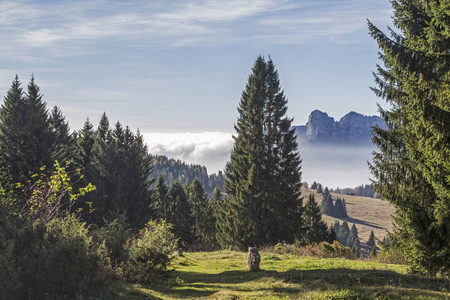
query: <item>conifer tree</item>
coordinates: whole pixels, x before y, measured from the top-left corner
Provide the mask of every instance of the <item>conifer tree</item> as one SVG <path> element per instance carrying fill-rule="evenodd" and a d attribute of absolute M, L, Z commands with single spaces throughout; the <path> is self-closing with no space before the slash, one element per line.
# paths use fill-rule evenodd
<path fill-rule="evenodd" d="M 381 52 L 380 57 L 385 67 L 377 66 L 375 80 L 378 87 L 373 89 L 376 95 L 386 100 L 391 107 L 387 109 L 379 108 L 382 117 L 387 125 L 387 129 L 375 128 L 373 140 L 379 151 L 374 155 L 371 171 L 375 179 L 373 183 L 375 190 L 396 206 L 396 241 L 415 271 L 435 274 L 439 272 L 448 274 L 450 269 L 450 163 L 448 159 L 448 150 L 450 146 L 450 100 L 449 95 L 450 59 L 448 54 L 450 49 L 450 23 L 448 19 L 448 5 L 447 1 L 403 0 L 392 1 L 394 12 L 393 20 L 398 32 L 389 29 L 389 36 L 369 22 L 370 33 L 377 42 Z"/>
<path fill-rule="evenodd" d="M 2 171 L 2 182 L 9 181 L 9 184 L 24 183 L 28 180 L 32 174 L 40 173 L 40 168 L 46 166 L 49 170 L 53 165 L 52 156 L 54 141 L 50 128 L 48 113 L 39 88 L 36 84 L 33 75 L 28 85 L 27 93 L 24 93 L 17 75 L 6 95 L 3 103 L 0 109 L 0 167 Z"/>
<path fill-rule="evenodd" d="M 191 208 L 185 190 L 181 184 L 177 180 L 169 187 L 169 199 L 170 203 L 169 208 L 169 213 L 167 216 L 167 222 L 173 224 L 173 232 L 176 236 L 180 238 L 180 242 L 181 246 L 186 246 L 192 243 L 194 238 L 192 232 L 193 220 L 191 216 Z"/>
<path fill-rule="evenodd" d="M 361 251 L 359 238 L 356 238 L 353 243 L 351 247 L 351 251 L 356 258 L 359 258 L 361 255 Z"/>
<path fill-rule="evenodd" d="M 338 236 L 338 240 L 341 244 L 345 246 L 349 235 L 350 233 L 350 229 L 347 222 L 345 220 L 340 227 L 339 230 Z"/>
<path fill-rule="evenodd" d="M 357 229 L 355 225 L 356 224 L 353 224 L 350 230 L 350 232 L 347 238 L 345 245 L 349 247 L 352 247 L 355 242 L 355 240 L 358 240 L 359 243 L 359 238 Z"/>
<path fill-rule="evenodd" d="M 304 240 L 306 244 L 310 244 L 319 243 L 327 239 L 327 227 L 326 223 L 322 219 L 322 215 L 319 208 L 318 204 L 315 199 L 314 194 L 310 194 L 304 208 L 303 213 L 304 235 Z"/>
<path fill-rule="evenodd" d="M 322 192 L 323 194 L 323 188 L 322 184 L 319 183 L 317 186 L 317 192 L 321 194 Z"/>
<path fill-rule="evenodd" d="M 325 188 L 323 195 L 323 199 L 320 206 L 321 210 L 322 213 L 327 215 L 332 216 L 333 214 L 334 207 L 333 205 L 333 201 L 330 193 L 329 192 L 328 188 Z"/>
<path fill-rule="evenodd" d="M 193 235 L 195 239 L 195 242 L 199 244 L 204 243 L 209 244 L 211 243 L 210 239 L 213 235 L 213 220 L 208 199 L 204 188 L 198 179 L 195 179 L 187 189 L 188 199 L 191 209 L 191 215 L 193 222 Z"/>
<path fill-rule="evenodd" d="M 160 173 L 156 182 L 153 198 L 154 199 L 153 204 L 154 214 L 156 218 L 163 219 L 167 220 L 170 214 L 169 204 L 169 191 L 168 187 L 165 182 L 162 174 Z"/>
<path fill-rule="evenodd" d="M 220 206 L 223 201 L 222 191 L 221 190 L 219 186 L 216 186 L 213 192 L 213 194 L 210 200 L 210 202 L 212 209 L 212 214 L 216 220 L 219 214 Z"/>
<path fill-rule="evenodd" d="M 77 133 L 77 136 L 75 152 L 75 157 L 74 159 L 77 167 L 81 169 L 82 174 L 83 174 L 89 178 L 93 178 L 93 152 L 92 152 L 95 141 L 95 134 L 92 123 L 89 120 L 89 118 L 87 118 L 82 129 Z"/>
<path fill-rule="evenodd" d="M 256 60 L 247 84 L 238 107 L 239 117 L 235 126 L 236 133 L 235 140 L 230 159 L 225 168 L 225 191 L 228 197 L 223 203 L 221 210 L 222 220 L 219 224 L 219 231 L 222 247 L 232 247 L 244 249 L 250 245 L 260 245 L 273 244 L 279 242 L 291 242 L 300 234 L 302 201 L 299 196 L 301 187 L 301 174 L 300 169 L 301 161 L 298 153 L 295 133 L 291 126 L 292 119 L 286 117 L 287 101 L 281 89 L 278 74 L 271 59 L 267 61 L 261 56 Z"/>
<path fill-rule="evenodd" d="M 343 201 L 339 198 L 335 201 L 333 213 L 333 217 L 339 218 L 343 218 L 347 217 L 347 212 L 344 205 Z"/>
<path fill-rule="evenodd" d="M 326 241 L 329 243 L 333 243 L 333 241 L 337 240 L 337 232 L 335 230 L 333 225 L 330 225 L 327 232 L 327 236 Z"/>
<path fill-rule="evenodd" d="M 337 236 L 338 236 L 340 229 L 340 222 L 337 220 L 336 220 L 333 225 L 333 228 Z"/>
<path fill-rule="evenodd" d="M 375 240 L 375 236 L 373 230 L 372 230 L 368 240 L 366 244 L 370 252 L 371 250 L 372 252 L 372 248 L 376 247 Z"/>
<path fill-rule="evenodd" d="M 54 106 L 50 114 L 49 122 L 51 131 L 54 137 L 54 144 L 52 156 L 52 160 L 56 160 L 61 163 L 72 160 L 73 154 L 74 140 L 72 135 L 70 132 L 70 128 L 68 123 L 65 119 L 62 112 L 58 106 Z"/>

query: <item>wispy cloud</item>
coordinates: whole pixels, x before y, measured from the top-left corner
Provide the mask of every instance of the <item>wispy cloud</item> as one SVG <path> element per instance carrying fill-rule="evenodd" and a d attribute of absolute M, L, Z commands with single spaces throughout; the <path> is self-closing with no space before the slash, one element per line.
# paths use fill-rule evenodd
<path fill-rule="evenodd" d="M 310 39 L 351 33 L 365 27 L 365 17 L 381 18 L 388 16 L 387 10 L 376 1 L 307 1 L 237 0 L 227 1 L 213 0 L 145 2 L 139 1 L 122 2 L 97 0 L 87 1 L 44 1 L 3 1 L 0 6 L 3 15 L 0 21 L 0 39 L 9 42 L 0 44 L 0 53 L 19 59 L 48 55 L 52 57 L 73 56 L 99 53 L 98 45 L 113 44 L 128 44 L 167 47 L 183 47 L 191 45 L 213 46 L 251 39 L 272 43 L 300 43 Z"/>

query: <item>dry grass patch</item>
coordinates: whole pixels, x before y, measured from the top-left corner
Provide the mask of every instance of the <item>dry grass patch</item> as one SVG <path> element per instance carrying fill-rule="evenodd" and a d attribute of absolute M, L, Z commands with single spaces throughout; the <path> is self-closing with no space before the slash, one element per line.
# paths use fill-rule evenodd
<path fill-rule="evenodd" d="M 391 231 L 393 227 L 392 224 L 392 216 L 395 211 L 393 206 L 389 202 L 378 199 L 372 198 L 340 194 L 332 193 L 333 199 L 340 198 L 345 199 L 347 210 L 348 218 L 335 218 L 327 215 L 323 215 L 323 218 L 330 227 L 336 220 L 341 221 L 348 221 L 350 228 L 352 223 L 357 227 L 359 236 L 364 243 L 369 239 L 370 233 L 373 230 L 376 237 L 382 240 L 386 234 L 386 230 Z M 323 198 L 322 194 L 317 193 L 315 190 L 307 189 L 302 189 L 302 195 L 306 198 L 309 194 L 314 193 L 316 199 L 320 204 Z"/>

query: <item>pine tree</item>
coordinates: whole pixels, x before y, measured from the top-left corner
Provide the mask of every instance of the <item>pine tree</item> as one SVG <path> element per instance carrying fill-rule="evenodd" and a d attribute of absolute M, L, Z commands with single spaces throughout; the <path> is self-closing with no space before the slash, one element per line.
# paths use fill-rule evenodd
<path fill-rule="evenodd" d="M 167 218 L 167 222 L 173 224 L 173 232 L 176 236 L 180 238 L 180 242 L 181 246 L 186 246 L 192 243 L 194 239 L 192 232 L 193 220 L 191 216 L 191 208 L 185 190 L 181 184 L 177 180 L 169 187 L 169 212 Z"/>
<path fill-rule="evenodd" d="M 317 186 L 317 192 L 321 194 L 322 192 L 323 194 L 323 188 L 322 184 L 319 183 Z"/>
<path fill-rule="evenodd" d="M 59 107 L 54 106 L 50 114 L 49 122 L 51 131 L 54 137 L 54 143 L 52 156 L 52 160 L 56 160 L 62 163 L 66 161 L 72 160 L 73 154 L 74 141 L 73 137 L 70 132 L 70 128 L 61 111 Z"/>
<path fill-rule="evenodd" d="M 379 151 L 374 156 L 371 171 L 375 179 L 373 183 L 375 190 L 396 206 L 396 241 L 415 271 L 435 274 L 439 272 L 448 273 L 450 269 L 450 189 L 448 184 L 450 176 L 450 163 L 448 159 L 448 150 L 450 146 L 450 110 L 449 87 L 450 65 L 449 50 L 450 24 L 448 20 L 448 3 L 444 1 L 433 1 L 417 0 L 413 1 L 400 0 L 392 2 L 394 13 L 394 25 L 400 32 L 389 29 L 390 37 L 369 22 L 370 32 L 381 50 L 380 57 L 385 67 L 377 66 L 375 77 L 378 88 L 373 89 L 376 95 L 386 100 L 390 105 L 389 109 L 378 108 L 387 126 L 387 130 L 375 127 L 373 140 Z"/>
<path fill-rule="evenodd" d="M 340 222 L 337 220 L 336 220 L 333 225 L 333 228 L 337 236 L 338 236 L 340 228 Z"/>
<path fill-rule="evenodd" d="M 347 222 L 345 220 L 340 227 L 339 230 L 338 236 L 338 240 L 341 244 L 345 246 L 349 235 L 350 233 L 350 229 Z"/>
<path fill-rule="evenodd" d="M 156 182 L 155 188 L 153 196 L 154 199 L 153 204 L 154 213 L 155 217 L 159 218 L 160 219 L 165 219 L 167 220 L 170 215 L 169 202 L 169 190 L 164 180 L 164 176 L 160 173 Z"/>
<path fill-rule="evenodd" d="M 48 113 L 46 107 L 46 103 L 42 101 L 42 95 L 32 76 L 28 86 L 27 93 L 24 93 L 17 75 L 9 91 L 8 91 L 0 110 L 0 167 L 2 171 L 2 178 L 3 184 L 7 184 L 24 183 L 30 179 L 33 174 L 40 173 L 40 168 L 46 166 L 49 171 L 55 162 L 52 159 L 52 155 L 54 144 L 53 136 L 51 132 Z"/>
<path fill-rule="evenodd" d="M 318 204 L 315 199 L 314 194 L 310 194 L 304 208 L 303 213 L 304 235 L 304 240 L 306 244 L 310 244 L 319 243 L 327 239 L 327 227 L 326 223 L 322 219 L 322 215 L 319 208 Z"/>
<path fill-rule="evenodd" d="M 344 203 L 339 197 L 335 202 L 332 216 L 338 218 L 343 218 L 348 217 L 347 214 L 346 207 L 345 209 Z"/>
<path fill-rule="evenodd" d="M 351 251 L 354 256 L 358 258 L 361 256 L 361 251 L 359 238 L 356 238 L 353 243 L 351 247 Z"/>
<path fill-rule="evenodd" d="M 345 245 L 349 247 L 352 247 L 355 242 L 355 240 L 358 240 L 359 243 L 359 238 L 357 229 L 355 225 L 356 224 L 353 224 L 350 230 L 350 232 L 347 238 Z"/>
<path fill-rule="evenodd" d="M 331 216 L 333 215 L 334 206 L 333 205 L 333 201 L 330 193 L 329 192 L 328 188 L 325 188 L 323 195 L 323 199 L 320 206 L 322 214 L 325 214 Z"/>
<path fill-rule="evenodd" d="M 330 225 L 327 232 L 327 236 L 326 241 L 331 244 L 332 242 L 333 244 L 333 241 L 337 240 L 337 233 L 334 228 L 336 228 L 332 225 Z"/>
<path fill-rule="evenodd" d="M 209 203 L 205 190 L 199 180 L 195 179 L 187 189 L 188 199 L 191 209 L 191 216 L 193 220 L 193 233 L 196 243 L 201 244 L 211 244 L 210 238 L 214 235 L 213 230 L 214 225 Z"/>
<path fill-rule="evenodd" d="M 375 240 L 375 236 L 373 230 L 372 230 L 368 240 L 366 244 L 370 252 L 374 247 L 376 248 Z"/>
<path fill-rule="evenodd" d="M 260 245 L 273 244 L 279 242 L 292 242 L 299 233 L 301 226 L 301 212 L 302 202 L 299 196 L 301 187 L 301 174 L 300 169 L 301 161 L 298 153 L 295 133 L 291 126 L 292 119 L 286 117 L 287 101 L 280 87 L 278 74 L 271 59 L 267 61 L 262 57 L 258 57 L 253 67 L 252 73 L 249 78 L 238 108 L 239 116 L 235 129 L 237 134 L 235 140 L 230 159 L 225 168 L 225 191 L 228 196 L 222 206 L 219 227 L 220 240 L 222 247 L 233 247 L 243 249 L 250 245 Z"/>

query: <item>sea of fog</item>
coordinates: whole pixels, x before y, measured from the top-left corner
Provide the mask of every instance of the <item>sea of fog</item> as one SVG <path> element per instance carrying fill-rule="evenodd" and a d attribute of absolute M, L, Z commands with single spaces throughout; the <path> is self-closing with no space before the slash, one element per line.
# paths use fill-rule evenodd
<path fill-rule="evenodd" d="M 302 167 L 302 181 L 306 181 L 310 184 L 315 181 L 331 188 L 341 187 L 339 188 L 354 187 L 363 184 L 368 184 L 370 175 L 368 168 L 367 162 L 371 160 L 373 147 L 366 147 L 311 145 L 300 150 L 300 155 L 303 160 Z M 223 169 L 230 156 L 230 152 L 233 145 L 232 133 L 214 132 L 204 132 L 202 133 L 143 133 L 145 141 L 151 154 L 165 155 L 170 158 L 179 159 L 187 163 L 205 165 L 209 174 L 216 173 Z"/>

